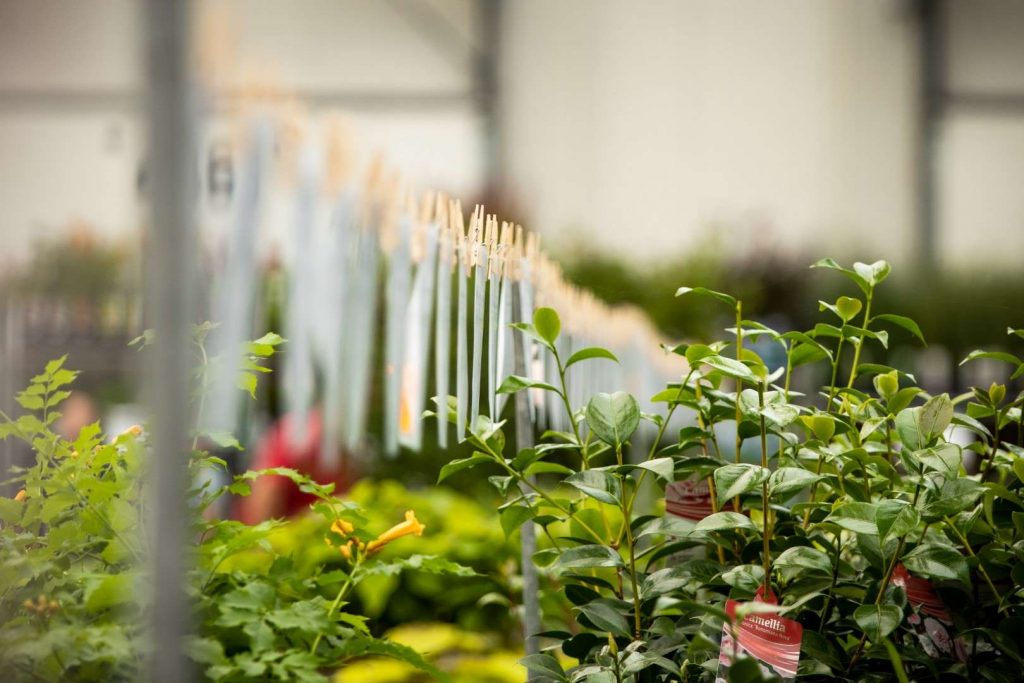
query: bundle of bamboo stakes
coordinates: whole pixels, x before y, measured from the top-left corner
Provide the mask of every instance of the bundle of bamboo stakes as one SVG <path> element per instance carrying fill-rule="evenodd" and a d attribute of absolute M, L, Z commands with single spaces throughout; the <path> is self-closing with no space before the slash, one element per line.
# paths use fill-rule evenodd
<path fill-rule="evenodd" d="M 507 394 L 498 391 L 508 374 L 557 384 L 559 371 L 552 356 L 525 334 L 522 344 L 513 343 L 514 323 L 529 323 L 536 306 L 556 308 L 564 322 L 557 346 L 562 359 L 589 345 L 606 347 L 620 359 L 569 369 L 566 378 L 571 403 L 578 408 L 596 391 L 628 391 L 644 401 L 679 373 L 658 346 L 662 339 L 644 315 L 633 307 L 608 305 L 566 281 L 559 266 L 542 251 L 539 236 L 478 206 L 466 217 L 460 202 L 429 191 L 418 196 L 378 159 L 357 175 L 353 138 L 333 123 L 318 133 L 314 126 L 266 112 L 246 118 L 238 160 L 238 178 L 230 212 L 230 225 L 219 238 L 219 259 L 213 273 L 211 316 L 220 323 L 212 343 L 224 357 L 204 419 L 210 428 L 231 429 L 239 408 L 230 380 L 236 370 L 226 352 L 250 336 L 261 289 L 261 251 L 281 249 L 285 262 L 284 330 L 287 341 L 283 379 L 287 411 L 300 417 L 317 404 L 324 409 L 324 458 L 335 458 L 340 446 L 352 451 L 364 445 L 374 381 L 383 381 L 383 451 L 392 456 L 402 447 L 418 450 L 423 446 L 423 414 L 436 399 L 439 445 L 446 448 L 452 435 L 460 441 L 481 415 L 496 421 L 505 413 Z M 550 392 L 530 389 L 529 413 L 533 428 L 567 430 L 565 414 Z M 448 425 L 449 407 L 456 420 Z"/>

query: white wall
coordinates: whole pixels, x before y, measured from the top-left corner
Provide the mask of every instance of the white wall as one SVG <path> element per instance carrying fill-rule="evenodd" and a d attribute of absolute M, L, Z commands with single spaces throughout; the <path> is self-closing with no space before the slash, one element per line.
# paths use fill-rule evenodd
<path fill-rule="evenodd" d="M 521 0 L 507 4 L 507 37 L 504 56 L 505 118 L 511 181 L 532 222 L 555 239 L 569 231 L 626 253 L 653 256 L 678 252 L 709 231 L 725 231 L 724 244 L 744 250 L 768 242 L 808 256 L 906 259 L 915 244 L 915 134 L 918 87 L 917 38 L 910 3 L 893 0 L 792 0 L 783 4 L 742 0 L 643 0 L 627 3 L 610 0 Z M 1004 266 L 1015 267 L 1024 248 L 1024 208 L 1018 188 L 1024 183 L 1024 118 L 1009 119 L 958 113 L 949 116 L 940 147 L 939 245 L 943 262 L 957 267 L 983 254 Z M 955 3 L 952 80 L 957 87 L 1024 89 L 1024 4 Z"/>
<path fill-rule="evenodd" d="M 144 154 L 139 118 L 140 67 L 139 4 L 130 0 L 3 0 L 0 4 L 0 234 L 5 239 L 0 263 L 23 258 L 33 239 L 60 233 L 73 221 L 86 221 L 112 240 L 129 239 L 140 223 L 136 180 Z M 203 2 L 202 8 L 216 11 L 200 32 L 214 38 L 215 58 L 230 61 L 222 85 L 240 89 L 256 79 L 287 92 L 330 99 L 356 96 L 349 115 L 364 151 L 380 151 L 416 185 L 467 195 L 478 193 L 483 166 L 483 127 L 470 96 L 470 72 L 457 61 L 466 48 L 453 43 L 450 53 L 438 49 L 399 9 L 375 0 L 230 0 L 221 3 Z M 429 0 L 470 45 L 475 39 L 473 5 L 469 0 Z M 405 107 L 374 99 L 379 94 L 443 95 L 444 101 Z"/>

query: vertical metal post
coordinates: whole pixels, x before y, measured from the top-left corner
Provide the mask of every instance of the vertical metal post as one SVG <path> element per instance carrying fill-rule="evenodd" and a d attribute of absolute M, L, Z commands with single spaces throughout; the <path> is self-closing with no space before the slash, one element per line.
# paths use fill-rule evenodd
<path fill-rule="evenodd" d="M 485 191 L 500 191 L 505 169 L 503 132 L 500 119 L 500 60 L 503 4 L 501 0 L 480 0 L 478 5 L 480 16 L 481 46 L 476 56 L 474 78 L 477 104 L 484 121 Z"/>
<path fill-rule="evenodd" d="M 536 550 L 535 526 L 531 519 L 520 527 L 522 572 L 523 578 L 523 624 L 525 653 L 529 655 L 539 653 L 539 640 L 536 636 L 542 629 L 539 602 L 539 587 L 538 574 L 532 558 Z M 520 450 L 534 446 L 534 431 L 529 402 L 529 392 L 525 390 L 515 393 L 516 449 Z M 514 337 L 514 373 L 519 376 L 527 376 L 528 370 L 525 366 L 523 346 L 525 340 L 523 334 L 515 333 Z M 520 311 L 519 288 L 512 287 L 512 311 Z M 528 680 L 532 680 L 540 673 L 536 671 L 528 670 Z"/>
<path fill-rule="evenodd" d="M 152 421 L 152 451 L 148 469 L 153 518 L 149 520 L 152 532 L 153 620 L 149 627 L 153 643 L 148 680 L 175 683 L 191 680 L 192 671 L 183 651 L 183 638 L 189 631 L 189 609 L 185 591 L 187 515 L 186 506 L 189 416 L 190 325 L 193 308 L 191 267 L 194 260 L 194 147 L 195 95 L 189 73 L 189 1 L 146 0 L 144 12 L 143 38 L 145 42 L 148 133 L 148 161 L 147 184 L 151 215 L 147 247 L 147 307 L 157 335 L 146 377 L 145 394 Z"/>
<path fill-rule="evenodd" d="M 920 60 L 919 117 L 917 151 L 917 236 L 915 245 L 917 265 L 924 274 L 934 269 L 938 263 L 937 244 L 937 218 L 938 142 L 944 106 L 944 46 L 942 26 L 943 7 L 940 0 L 918 0 L 917 7 Z"/>

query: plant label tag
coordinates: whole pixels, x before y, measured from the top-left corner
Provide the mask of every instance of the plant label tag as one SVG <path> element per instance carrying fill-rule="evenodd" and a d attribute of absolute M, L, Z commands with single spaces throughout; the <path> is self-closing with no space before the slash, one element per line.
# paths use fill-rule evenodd
<path fill-rule="evenodd" d="M 753 657 L 757 662 L 762 673 L 777 678 L 785 683 L 792 683 L 796 679 L 802 638 L 802 626 L 799 622 L 774 614 L 750 614 L 738 622 L 726 623 L 723 628 L 718 671 L 715 683 L 727 683 L 730 666 L 740 658 Z M 735 619 L 738 607 L 744 603 L 730 599 L 726 604 L 726 611 L 730 618 Z M 756 602 L 775 603 L 774 596 L 766 600 L 755 598 Z"/>
<path fill-rule="evenodd" d="M 920 644 L 926 653 L 933 658 L 949 657 L 962 662 L 967 661 L 966 647 L 961 639 L 955 635 L 952 618 L 940 597 L 936 594 L 930 581 L 923 578 L 912 576 L 903 564 L 898 564 L 893 573 L 892 584 L 904 588 L 912 610 L 907 620 L 914 629 Z"/>
<path fill-rule="evenodd" d="M 666 487 L 665 500 L 665 508 L 667 513 L 686 519 L 698 522 L 711 515 L 713 510 L 710 495 L 710 490 L 706 479 L 691 478 L 670 484 Z"/>

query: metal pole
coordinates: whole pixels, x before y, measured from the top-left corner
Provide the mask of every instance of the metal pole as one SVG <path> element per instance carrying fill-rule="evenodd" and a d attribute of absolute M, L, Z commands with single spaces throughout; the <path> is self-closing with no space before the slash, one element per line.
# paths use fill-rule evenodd
<path fill-rule="evenodd" d="M 944 44 L 942 32 L 942 19 L 943 7 L 940 0 L 918 0 L 920 78 L 919 115 L 917 153 L 917 216 L 918 232 L 915 247 L 918 266 L 923 274 L 929 274 L 938 264 L 937 245 L 937 223 L 936 216 L 938 168 L 938 143 L 944 106 Z"/>
<path fill-rule="evenodd" d="M 183 639 L 190 630 L 188 601 L 186 595 L 187 476 L 189 416 L 189 332 L 192 309 L 191 267 L 194 257 L 193 173 L 195 102 L 189 71 L 189 2 L 150 0 L 145 3 L 143 35 L 145 42 L 149 157 L 147 183 L 152 221 L 147 246 L 147 307 L 157 335 L 146 377 L 145 395 L 152 420 L 152 452 L 148 467 L 153 516 L 151 520 L 154 603 L 150 627 L 153 640 L 148 680 L 175 683 L 191 680 L 193 673 L 183 651 Z"/>
<path fill-rule="evenodd" d="M 528 520 L 520 527 L 521 545 L 521 557 L 523 581 L 523 625 L 525 654 L 530 655 L 539 653 L 539 640 L 536 636 L 542 629 L 539 602 L 539 589 L 538 574 L 532 558 L 536 550 L 535 526 L 532 520 Z M 519 450 L 533 446 L 534 430 L 529 403 L 530 399 L 528 391 L 520 391 L 515 394 L 516 449 Z M 524 335 L 518 333 L 514 335 L 514 373 L 519 376 L 526 376 L 528 371 L 524 364 L 524 355 L 522 346 L 525 342 Z M 512 311 L 520 311 L 519 288 L 512 287 Z M 532 680 L 541 674 L 537 671 L 528 670 L 528 680 Z"/>

